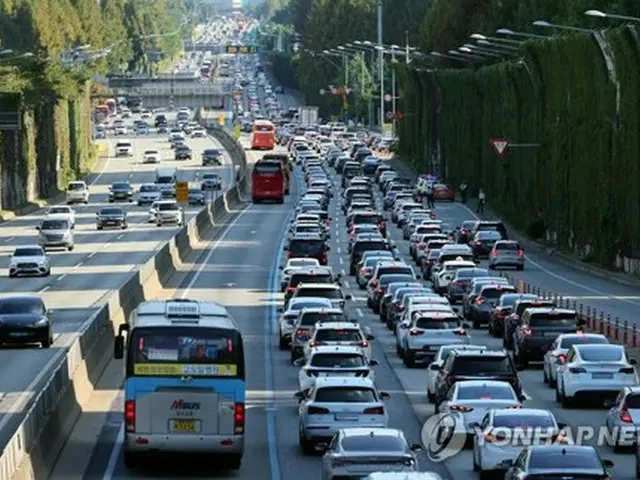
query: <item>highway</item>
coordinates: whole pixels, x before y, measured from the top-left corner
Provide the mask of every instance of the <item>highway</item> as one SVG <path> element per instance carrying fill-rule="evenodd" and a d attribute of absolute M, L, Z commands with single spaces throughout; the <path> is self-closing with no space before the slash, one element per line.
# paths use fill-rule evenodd
<path fill-rule="evenodd" d="M 0 349 L 0 362 L 3 366 L 0 377 L 0 441 L 4 444 L 22 417 L 29 400 L 47 378 L 47 367 L 61 349 L 69 346 L 86 321 L 97 308 L 110 291 L 117 288 L 133 270 L 150 258 L 157 249 L 177 232 L 178 227 L 168 226 L 159 228 L 148 222 L 148 207 L 138 206 L 134 203 L 121 204 L 128 213 L 129 228 L 97 231 L 95 224 L 96 212 L 108 204 L 108 187 L 115 182 L 130 182 L 136 189 L 142 183 L 155 181 L 155 168 L 163 166 L 179 167 L 181 180 L 196 181 L 205 169 L 201 165 L 201 153 L 204 148 L 219 146 L 213 138 L 199 138 L 187 140 L 194 153 L 192 161 L 175 161 L 165 134 L 158 135 L 152 131 L 150 135 L 136 137 L 134 133 L 120 138 L 131 139 L 134 147 L 134 156 L 129 158 L 112 157 L 118 137 L 109 136 L 105 141 L 109 149 L 109 157 L 100 161 L 97 166 L 98 170 L 87 178 L 91 193 L 89 205 L 76 205 L 75 249 L 71 251 L 50 251 L 51 273 L 50 277 L 8 277 L 9 258 L 16 246 L 37 243 L 37 227 L 45 212 L 41 211 L 0 224 L 0 296 L 35 293 L 41 295 L 48 307 L 52 309 L 55 341 L 51 349 L 17 347 Z M 222 167 L 206 167 L 206 171 L 218 171 L 224 182 L 223 189 L 233 182 L 233 170 L 230 157 L 225 153 Z M 162 157 L 161 165 L 142 164 L 143 152 L 149 149 L 158 149 Z M 185 207 L 187 220 L 197 213 L 201 207 Z M 132 125 L 135 116 L 126 122 Z M 168 114 L 169 121 L 176 115 Z"/>

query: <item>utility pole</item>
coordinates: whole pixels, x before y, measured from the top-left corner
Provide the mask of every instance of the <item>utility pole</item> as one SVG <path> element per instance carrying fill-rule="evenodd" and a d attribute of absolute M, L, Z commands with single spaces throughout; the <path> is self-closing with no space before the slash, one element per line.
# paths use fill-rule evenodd
<path fill-rule="evenodd" d="M 391 83 L 392 83 L 391 87 L 392 93 L 391 92 L 392 100 L 392 115 L 393 113 L 392 126 L 394 135 L 396 131 L 396 107 L 397 109 L 396 100 L 396 73 L 395 66 L 396 62 L 395 51 L 394 49 L 391 50 L 392 64 L 392 76 Z"/>
<path fill-rule="evenodd" d="M 376 0 L 377 14 L 377 28 L 378 58 L 379 64 L 380 86 L 380 128 L 384 127 L 385 113 L 384 88 L 384 68 L 383 35 L 383 24 L 382 19 L 383 11 L 383 0 Z"/>

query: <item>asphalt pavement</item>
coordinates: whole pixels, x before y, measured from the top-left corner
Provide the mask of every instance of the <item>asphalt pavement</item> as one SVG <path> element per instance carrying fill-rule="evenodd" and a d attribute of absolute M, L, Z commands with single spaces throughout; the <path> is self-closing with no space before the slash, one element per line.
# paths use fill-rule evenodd
<path fill-rule="evenodd" d="M 128 213 L 129 228 L 97 231 L 95 224 L 96 212 L 108 204 L 108 187 L 115 182 L 130 182 L 136 189 L 140 184 L 155 181 L 156 167 L 170 166 L 178 168 L 180 180 L 196 182 L 203 171 L 217 171 L 223 179 L 223 190 L 233 181 L 233 170 L 230 157 L 225 153 L 222 166 L 202 168 L 200 155 L 203 149 L 221 146 L 211 137 L 186 140 L 194 153 L 192 161 L 174 161 L 167 134 L 156 134 L 153 129 L 151 135 L 137 136 L 133 133 L 120 137 L 109 136 L 104 142 L 108 145 L 109 157 L 97 165 L 102 169 L 90 175 L 87 181 L 91 193 L 89 205 L 76 205 L 75 247 L 73 251 L 50 251 L 51 273 L 50 277 L 8 277 L 9 259 L 15 247 L 37 243 L 37 226 L 46 212 L 39 211 L 0 224 L 0 296 L 38 293 L 53 312 L 54 344 L 48 349 L 17 347 L 0 349 L 0 363 L 3 367 L 0 373 L 0 441 L 5 442 L 21 419 L 29 401 L 39 390 L 39 386 L 47 380 L 48 365 L 61 359 L 60 350 L 71 344 L 83 325 L 111 290 L 118 288 L 128 275 L 146 261 L 163 243 L 176 234 L 178 228 L 173 226 L 157 227 L 148 221 L 148 207 L 137 206 L 135 202 L 120 204 Z M 115 144 L 119 138 L 132 140 L 134 152 L 133 158 L 114 158 Z M 142 164 L 143 152 L 150 149 L 159 149 L 162 159 L 161 164 Z M 187 221 L 202 207 L 185 207 Z M 175 118 L 175 114 L 168 114 L 169 121 Z M 132 125 L 135 115 L 128 123 Z"/>

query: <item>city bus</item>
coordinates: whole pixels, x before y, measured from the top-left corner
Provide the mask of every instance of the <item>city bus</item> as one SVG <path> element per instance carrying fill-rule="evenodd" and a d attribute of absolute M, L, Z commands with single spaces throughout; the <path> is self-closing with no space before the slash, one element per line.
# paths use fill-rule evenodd
<path fill-rule="evenodd" d="M 109 116 L 109 107 L 105 104 L 101 104 L 103 105 L 99 105 L 95 106 L 94 111 L 94 121 L 97 125 L 98 124 L 105 122 Z"/>
<path fill-rule="evenodd" d="M 110 115 L 115 115 L 117 111 L 117 103 L 116 99 L 112 98 L 106 100 L 105 104 L 107 107 Z"/>
<path fill-rule="evenodd" d="M 291 174 L 293 167 L 290 158 L 288 154 L 283 152 L 284 153 L 270 153 L 263 155 L 262 160 L 274 160 L 281 161 L 284 167 L 283 171 L 284 175 L 285 191 L 285 195 L 289 195 L 290 191 Z"/>
<path fill-rule="evenodd" d="M 275 146 L 275 136 L 276 130 L 274 124 L 270 120 L 255 120 L 252 126 L 251 141 L 251 149 L 261 149 L 272 150 Z"/>
<path fill-rule="evenodd" d="M 251 185 L 252 193 L 252 199 L 254 204 L 266 200 L 273 200 L 279 203 L 284 203 L 285 187 L 285 176 L 284 171 L 285 169 L 281 160 L 268 160 L 260 159 L 254 166 Z"/>
<path fill-rule="evenodd" d="M 128 323 L 120 326 L 114 347 L 114 358 L 125 359 L 124 453 L 125 467 L 132 469 L 142 468 L 146 463 L 143 455 L 174 452 L 197 453 L 219 456 L 224 466 L 233 469 L 240 468 L 244 449 L 246 384 L 243 338 L 234 320 L 224 307 L 214 302 L 182 299 L 144 301 L 131 313 Z"/>

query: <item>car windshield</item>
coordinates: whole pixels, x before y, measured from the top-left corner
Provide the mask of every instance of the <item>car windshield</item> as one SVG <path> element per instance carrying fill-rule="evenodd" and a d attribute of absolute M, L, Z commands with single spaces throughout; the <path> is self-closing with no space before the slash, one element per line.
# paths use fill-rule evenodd
<path fill-rule="evenodd" d="M 116 183 L 112 185 L 112 189 L 115 190 L 127 190 L 131 188 L 129 184 L 125 183 Z"/>
<path fill-rule="evenodd" d="M 603 471 L 602 463 L 596 452 L 590 449 L 581 449 L 577 451 L 570 449 L 559 449 L 555 448 L 551 449 L 544 448 L 542 449 L 534 449 L 531 454 L 529 460 L 529 468 L 532 469 L 554 470 L 561 471 L 567 470 L 565 475 L 560 476 L 559 478 L 571 477 L 570 470 L 578 470 L 582 471 L 591 469 Z M 549 478 L 547 473 L 544 478 Z"/>
<path fill-rule="evenodd" d="M 175 211 L 179 210 L 179 205 L 176 203 L 160 203 L 157 208 L 161 211 Z"/>
<path fill-rule="evenodd" d="M 159 190 L 159 188 L 155 185 L 144 185 L 140 187 L 140 191 L 141 193 L 158 192 Z"/>
<path fill-rule="evenodd" d="M 220 177 L 216 174 L 204 174 L 203 177 L 203 179 L 208 180 L 216 180 Z"/>
<path fill-rule="evenodd" d="M 514 371 L 507 356 L 486 356 L 480 355 L 478 356 L 462 356 L 455 359 L 452 373 L 455 375 L 466 376 L 489 376 L 497 374 L 501 375 L 505 374 L 512 375 Z"/>
<path fill-rule="evenodd" d="M 575 335 L 577 336 L 564 337 L 560 344 L 560 348 L 567 349 L 574 345 L 585 344 L 610 344 L 607 338 L 603 336 L 587 335 L 584 336 L 580 335 Z"/>
<path fill-rule="evenodd" d="M 296 297 L 320 297 L 332 299 L 342 299 L 343 297 L 341 292 L 339 289 L 321 288 L 302 288 L 297 291 Z"/>
<path fill-rule="evenodd" d="M 370 224 L 374 225 L 378 223 L 380 218 L 376 215 L 357 214 L 353 216 L 353 222 L 356 224 Z"/>
<path fill-rule="evenodd" d="M 45 312 L 42 304 L 39 300 L 27 298 L 6 298 L 1 300 L 0 301 L 0 315 L 13 314 L 44 314 Z"/>
<path fill-rule="evenodd" d="M 406 448 L 406 444 L 404 440 L 396 436 L 384 435 L 350 435 L 342 439 L 341 444 L 343 450 L 349 452 L 375 452 L 396 453 L 400 454 L 405 452 Z"/>
<path fill-rule="evenodd" d="M 580 355 L 583 360 L 589 362 L 617 362 L 622 361 L 624 357 L 622 348 L 612 348 L 595 345 L 586 345 L 579 348 Z"/>
<path fill-rule="evenodd" d="M 125 212 L 121 209 L 117 208 L 105 208 L 100 211 L 101 215 L 123 215 L 124 213 Z"/>
<path fill-rule="evenodd" d="M 300 321 L 300 325 L 308 326 L 313 325 L 319 322 L 344 322 L 348 321 L 345 315 L 342 313 L 317 312 L 319 313 L 304 313 Z"/>
<path fill-rule="evenodd" d="M 457 318 L 434 319 L 428 318 L 418 318 L 415 323 L 415 327 L 420 329 L 427 330 L 450 330 L 459 328 L 459 323 Z"/>
<path fill-rule="evenodd" d="M 369 268 L 373 268 L 380 262 L 391 257 L 369 257 L 364 263 L 364 267 Z"/>
<path fill-rule="evenodd" d="M 510 386 L 480 385 L 460 385 L 457 394 L 457 399 L 462 400 L 516 400 L 515 394 Z"/>
<path fill-rule="evenodd" d="M 201 195 L 203 194 L 202 190 L 195 188 L 191 188 L 193 189 L 189 189 L 189 194 L 192 195 Z"/>
<path fill-rule="evenodd" d="M 289 252 L 294 255 L 317 255 L 321 254 L 324 249 L 324 242 L 321 240 L 309 240 L 295 239 L 290 241 L 289 248 Z"/>
<path fill-rule="evenodd" d="M 39 248 L 34 247 L 32 248 L 19 248 L 14 251 L 13 256 L 16 257 L 32 257 L 43 256 L 44 254 L 43 250 Z"/>
<path fill-rule="evenodd" d="M 494 414 L 493 425 L 494 427 L 511 428 L 517 428 L 536 427 L 547 428 L 554 427 L 555 423 L 550 415 L 522 414 L 502 414 L 498 411 Z"/>
<path fill-rule="evenodd" d="M 220 156 L 221 154 L 222 153 L 218 150 L 210 149 L 211 150 L 206 150 L 202 153 L 207 156 Z"/>
<path fill-rule="evenodd" d="M 315 402 L 324 403 L 372 403 L 377 401 L 376 395 L 372 388 L 346 387 L 325 387 L 317 390 L 315 396 Z"/>
<path fill-rule="evenodd" d="M 363 356 L 359 354 L 335 353 L 316 353 L 311 360 L 311 366 L 316 367 L 338 368 L 361 367 L 366 365 Z"/>
<path fill-rule="evenodd" d="M 358 342 L 363 340 L 361 332 L 356 329 L 320 329 L 316 334 L 314 338 L 317 342 Z"/>
<path fill-rule="evenodd" d="M 44 220 L 41 226 L 41 230 L 65 230 L 69 228 L 69 222 L 65 220 Z"/>

